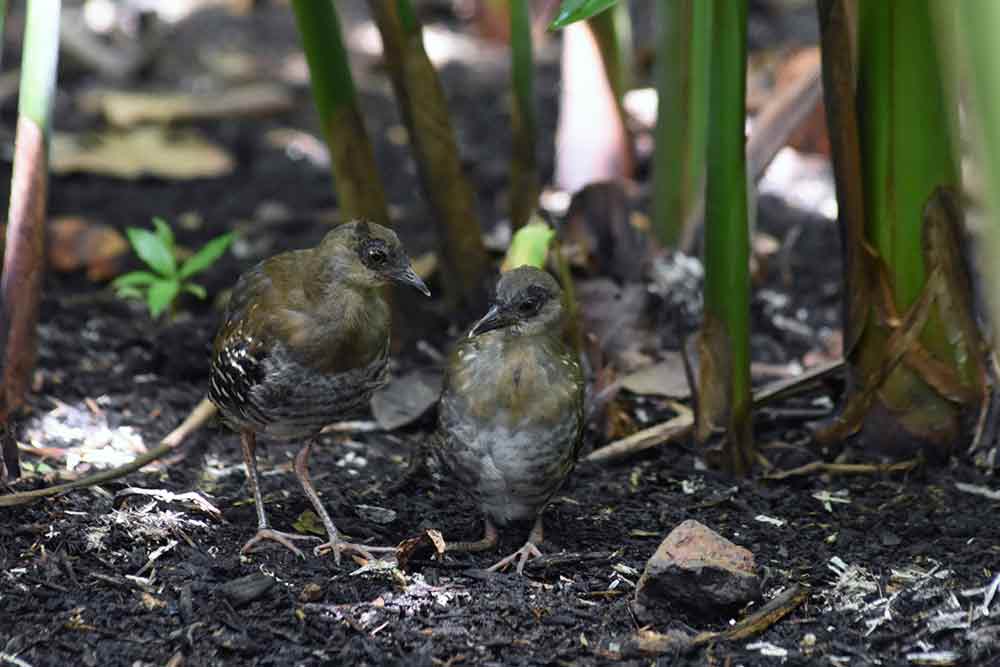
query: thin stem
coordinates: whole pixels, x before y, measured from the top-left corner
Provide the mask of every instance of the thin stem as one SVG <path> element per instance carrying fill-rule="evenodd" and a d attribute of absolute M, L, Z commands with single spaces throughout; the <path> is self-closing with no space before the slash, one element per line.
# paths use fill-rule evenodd
<path fill-rule="evenodd" d="M 536 149 L 536 118 L 534 92 L 534 70 L 529 0 L 510 0 L 510 19 L 513 99 L 512 120 L 513 145 L 511 171 L 511 221 L 513 228 L 517 229 L 526 223 L 535 207 L 539 185 Z"/>
<path fill-rule="evenodd" d="M 658 19 L 660 34 L 657 57 L 657 77 L 658 109 L 654 161 L 654 216 L 657 235 L 663 244 L 675 246 L 702 192 L 704 180 L 707 123 L 712 3 L 698 0 L 659 0 L 660 15 Z"/>
<path fill-rule="evenodd" d="M 744 125 L 745 113 L 747 0 L 715 0 L 713 9 L 712 74 L 710 84 L 705 256 L 706 261 L 705 308 L 707 321 L 717 323 L 720 333 L 708 344 L 727 347 L 725 351 L 716 350 L 718 357 L 729 361 L 721 368 L 717 365 L 702 382 L 728 383 L 728 465 L 735 473 L 744 473 L 752 459 L 752 444 L 750 439 L 749 306 L 749 252 Z"/>

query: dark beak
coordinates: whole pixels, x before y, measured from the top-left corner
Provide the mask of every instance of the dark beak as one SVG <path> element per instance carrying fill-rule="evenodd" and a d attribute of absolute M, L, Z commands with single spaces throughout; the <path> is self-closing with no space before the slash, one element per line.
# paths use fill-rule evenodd
<path fill-rule="evenodd" d="M 509 319 L 499 305 L 493 305 L 486 314 L 472 328 L 469 333 L 469 338 L 471 338 L 487 332 L 501 328 L 509 324 Z"/>
<path fill-rule="evenodd" d="M 405 270 L 394 275 L 393 278 L 398 283 L 411 286 L 422 292 L 426 296 L 431 296 L 430 290 L 421 278 L 416 274 L 411 266 L 407 266 Z"/>

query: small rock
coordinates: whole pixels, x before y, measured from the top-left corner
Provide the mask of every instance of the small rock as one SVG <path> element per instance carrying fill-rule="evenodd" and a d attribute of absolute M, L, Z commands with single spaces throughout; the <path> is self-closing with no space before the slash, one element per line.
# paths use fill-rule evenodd
<path fill-rule="evenodd" d="M 275 582 L 273 578 L 262 573 L 255 573 L 227 582 L 219 587 L 220 592 L 235 606 L 242 606 L 262 597 L 272 588 Z"/>
<path fill-rule="evenodd" d="M 647 563 L 636 589 L 636 612 L 649 617 L 650 608 L 655 608 L 661 602 L 678 604 L 704 612 L 724 611 L 744 604 L 760 597 L 760 582 L 755 572 L 754 557 L 750 551 L 734 544 L 697 521 L 687 520 L 675 528 L 663 541 Z"/>

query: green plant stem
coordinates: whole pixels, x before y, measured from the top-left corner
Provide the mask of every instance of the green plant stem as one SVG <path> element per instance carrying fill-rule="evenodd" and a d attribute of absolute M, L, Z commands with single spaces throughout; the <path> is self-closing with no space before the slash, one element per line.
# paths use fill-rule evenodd
<path fill-rule="evenodd" d="M 369 6 L 382 38 L 384 58 L 403 120 L 409 132 L 423 189 L 429 201 L 442 247 L 441 257 L 447 279 L 445 286 L 448 297 L 457 304 L 479 307 L 484 299 L 484 279 L 489 260 L 483 244 L 474 194 L 465 174 L 442 86 L 424 48 L 421 27 L 408 0 L 369 0 Z"/>
<path fill-rule="evenodd" d="M 996 40 L 1000 31 L 1000 4 L 992 0 L 963 0 L 959 5 L 959 19 L 972 83 L 973 120 L 980 140 L 972 143 L 979 148 L 986 179 L 985 194 L 989 217 L 983 231 L 985 260 L 979 266 L 988 276 L 987 284 L 993 287 L 984 291 L 990 304 L 994 332 L 1000 330 L 1000 281 L 1000 124 L 996 119 L 1000 118 L 1000 68 L 996 67 L 1000 59 L 1000 43 Z M 998 336 L 994 333 L 994 352 L 998 346 Z"/>
<path fill-rule="evenodd" d="M 952 143 L 957 125 L 957 99 L 945 82 L 936 46 L 950 48 L 955 42 L 947 36 L 955 26 L 949 15 L 957 4 L 920 0 L 901 2 L 862 0 L 858 3 L 857 66 L 851 64 L 846 0 L 822 0 L 819 5 L 823 37 L 825 86 L 846 259 L 845 348 L 849 382 L 843 408 L 832 424 L 815 431 L 819 443 L 838 443 L 860 430 L 876 451 L 905 457 L 918 449 L 935 460 L 944 460 L 962 436 L 962 413 L 979 407 L 984 391 L 981 339 L 972 310 L 968 274 L 960 248 L 962 217 L 959 172 Z"/>
<path fill-rule="evenodd" d="M 52 107 L 55 91 L 58 56 L 58 23 L 62 0 L 29 0 L 25 27 L 18 111 L 20 115 L 29 118 L 47 135 L 50 126 Z"/>
<path fill-rule="evenodd" d="M 48 177 L 48 148 L 53 99 L 55 95 L 59 45 L 60 0 L 31 0 L 27 5 L 19 96 L 18 119 L 0 292 L 0 343 L 3 347 L 3 390 L 0 396 L 0 420 L 5 426 L 10 413 L 21 405 L 31 377 L 37 350 L 36 330 L 45 265 L 44 238 Z M 9 477 L 18 477 L 20 472 L 16 441 L 8 436 L 3 443 L 3 461 Z"/>
<path fill-rule="evenodd" d="M 659 41 L 656 61 L 657 75 L 658 109 L 654 154 L 654 227 L 660 241 L 665 245 L 676 246 L 684 227 L 697 204 L 704 184 L 705 158 L 708 111 L 709 67 L 712 3 L 701 0 L 658 0 Z"/>
<path fill-rule="evenodd" d="M 886 2 L 882 0 L 862 0 L 859 9 L 859 66 L 858 95 L 863 112 L 859 118 L 865 172 L 868 236 L 890 269 L 897 306 L 903 310 L 913 304 L 921 292 L 926 278 L 921 245 L 922 213 L 925 204 L 936 186 L 960 186 L 958 170 L 952 155 L 953 117 L 949 110 L 950 98 L 942 84 L 928 0 L 908 0 L 904 2 Z"/>
<path fill-rule="evenodd" d="M 706 264 L 705 307 L 706 330 L 712 335 L 705 343 L 716 359 L 725 359 L 727 363 L 713 364 L 702 361 L 702 385 L 713 384 L 727 389 L 718 405 L 699 403 L 708 421 L 728 427 L 724 465 L 736 474 L 744 474 L 752 463 L 753 453 L 750 429 L 749 318 L 749 252 L 744 125 L 745 115 L 747 2 L 743 0 L 714 0 L 712 11 L 712 74 L 710 84 L 705 254 Z"/>
<path fill-rule="evenodd" d="M 526 224 L 536 206 L 539 188 L 539 181 L 536 150 L 536 118 L 534 92 L 534 70 L 529 0 L 510 0 L 509 14 L 510 18 L 513 100 L 512 117 L 511 204 L 511 224 L 515 230 Z"/>
<path fill-rule="evenodd" d="M 627 2 L 619 2 L 612 7 L 588 19 L 588 23 L 597 41 L 602 54 L 605 72 L 613 92 L 620 103 L 624 95 L 630 89 L 633 69 L 633 47 L 631 21 Z"/>
<path fill-rule="evenodd" d="M 355 88 L 350 70 L 348 56 L 343 44 L 338 17 L 332 0 L 293 0 L 292 4 L 309 68 L 313 97 L 330 151 L 336 192 L 345 219 L 364 218 L 386 225 L 390 223 L 384 190 L 372 149 L 357 103 Z"/>

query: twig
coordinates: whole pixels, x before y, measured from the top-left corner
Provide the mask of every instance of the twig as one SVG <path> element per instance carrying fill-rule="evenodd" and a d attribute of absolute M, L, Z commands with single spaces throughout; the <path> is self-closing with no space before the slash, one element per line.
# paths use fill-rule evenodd
<path fill-rule="evenodd" d="M 721 633 L 722 637 L 728 640 L 738 640 L 745 639 L 765 631 L 804 602 L 808 596 L 808 590 L 798 585 L 794 585 L 787 590 L 770 601 L 755 613 L 738 622 L 732 627 Z M 698 636 L 694 639 L 698 643 Z"/>
<path fill-rule="evenodd" d="M 0 652 L 0 664 L 8 664 L 13 665 L 16 667 L 33 667 L 32 665 L 15 655 L 4 652 Z"/>
<path fill-rule="evenodd" d="M 681 413 L 667 421 L 643 430 L 605 446 L 590 453 L 584 460 L 591 462 L 603 462 L 616 460 L 675 439 L 684 437 L 692 431 L 694 424 L 694 416 L 691 410 L 680 404 L 675 404 Z"/>
<path fill-rule="evenodd" d="M 179 426 L 173 431 L 163 438 L 162 443 L 175 447 L 180 445 L 188 436 L 199 428 L 217 413 L 217 407 L 206 398 L 203 398 Z"/>
<path fill-rule="evenodd" d="M 767 168 L 779 150 L 786 145 L 789 138 L 809 116 L 822 92 L 822 86 L 820 66 L 818 62 L 801 74 L 798 79 L 778 94 L 756 117 L 746 146 L 747 158 L 747 175 L 756 183 L 762 178 Z M 678 246 L 684 254 L 692 254 L 698 231 L 704 221 L 704 202 L 701 198 L 685 220 L 684 232 Z"/>
<path fill-rule="evenodd" d="M 164 438 L 158 446 L 128 463 L 109 470 L 102 471 L 81 479 L 46 488 L 0 496 L 0 507 L 16 506 L 33 502 L 39 499 L 56 495 L 75 489 L 88 487 L 114 480 L 134 472 L 174 451 L 190 433 L 196 430 L 215 413 L 216 407 L 205 398 L 200 402 L 186 419 L 173 431 Z"/>
<path fill-rule="evenodd" d="M 808 590 L 798 585 L 794 585 L 770 601 L 755 613 L 743 619 L 728 629 L 722 632 L 707 631 L 691 636 L 681 631 L 674 631 L 664 634 L 652 631 L 638 631 L 634 647 L 642 655 L 658 655 L 671 652 L 683 653 L 702 645 L 718 640 L 742 640 L 761 633 L 769 628 L 804 602 L 808 596 Z"/>
<path fill-rule="evenodd" d="M 980 496 L 995 501 L 1000 501 L 1000 490 L 993 490 L 987 487 L 960 482 L 955 482 L 956 489 L 962 492 Z"/>
<path fill-rule="evenodd" d="M 646 449 L 687 436 L 694 428 L 694 413 L 681 404 L 675 402 L 674 407 L 680 411 L 678 415 L 665 422 L 653 426 L 611 443 L 590 453 L 584 460 L 591 462 L 604 462 L 617 460 Z M 753 395 L 753 407 L 758 408 L 779 399 L 794 395 L 840 371 L 844 365 L 843 359 L 817 366 L 794 378 L 779 380 L 762 388 Z"/>
<path fill-rule="evenodd" d="M 581 553 L 573 552 L 564 553 L 546 554 L 541 557 L 529 560 L 526 564 L 526 569 L 531 570 L 546 570 L 550 568 L 563 567 L 598 562 L 608 562 L 612 560 L 618 552 L 585 552 Z"/>
<path fill-rule="evenodd" d="M 855 464 L 831 463 L 820 461 L 816 461 L 791 469 L 777 471 L 764 476 L 764 479 L 779 480 L 794 476 L 801 476 L 819 473 L 847 475 L 872 474 L 883 474 L 897 472 L 905 472 L 915 469 L 922 463 L 922 459 L 913 459 L 891 464 Z"/>
<path fill-rule="evenodd" d="M 845 367 L 843 359 L 838 360 L 818 365 L 807 370 L 794 378 L 782 379 L 766 385 L 753 394 L 753 407 L 758 408 L 771 403 L 800 393 L 813 384 L 825 380 L 829 377 L 838 373 Z"/>

